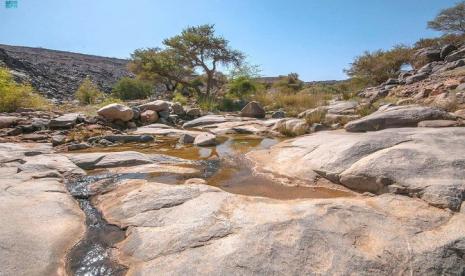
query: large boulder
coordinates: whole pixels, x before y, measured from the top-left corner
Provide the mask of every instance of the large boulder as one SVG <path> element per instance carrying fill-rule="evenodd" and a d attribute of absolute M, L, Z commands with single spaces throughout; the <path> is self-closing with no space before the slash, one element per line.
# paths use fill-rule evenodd
<path fill-rule="evenodd" d="M 157 112 L 169 111 L 170 106 L 169 102 L 161 100 L 157 100 L 144 104 L 140 105 L 139 107 L 141 111 L 150 110 Z"/>
<path fill-rule="evenodd" d="M 115 103 L 103 107 L 97 111 L 98 114 L 106 119 L 111 120 L 120 120 L 125 122 L 133 119 L 134 114 L 132 109 L 124 105 Z"/>
<path fill-rule="evenodd" d="M 246 117 L 260 118 L 264 118 L 265 116 L 265 111 L 258 102 L 252 101 L 253 102 L 249 102 L 241 111 L 241 116 Z"/>
<path fill-rule="evenodd" d="M 433 205 L 457 210 L 460 206 L 465 188 L 465 163 L 462 159 L 465 155 L 465 146 L 463 139 L 465 132 L 465 128 L 450 127 L 441 129 L 433 128 L 411 128 L 389 129 L 376 132 L 360 133 L 350 133 L 343 131 L 320 132 L 310 135 L 297 138 L 280 143 L 265 151 L 249 152 L 248 157 L 254 161 L 261 170 L 308 181 L 316 181 L 319 177 L 323 177 L 331 181 L 362 192 L 383 193 L 389 192 L 409 195 L 413 197 L 419 197 Z"/>
<path fill-rule="evenodd" d="M 394 106 L 385 108 L 360 119 L 350 122 L 345 125 L 345 129 L 350 132 L 376 131 L 388 128 L 409 127 L 417 126 L 419 122 L 427 120 L 444 120 L 453 119 L 453 116 L 447 112 L 436 108 L 411 105 L 405 106 Z"/>
<path fill-rule="evenodd" d="M 140 180 L 128 180 L 118 184 L 115 189 L 95 198 L 96 205 L 110 223 L 129 229 L 124 240 L 116 245 L 115 252 L 118 260 L 129 269 L 127 275 L 195 275 L 199 274 L 220 275 L 397 275 L 411 274 L 428 275 L 455 274 L 465 270 L 463 243 L 465 239 L 465 214 L 449 212 L 432 207 L 421 201 L 398 195 L 386 195 L 367 198 L 363 197 L 332 199 L 322 199 L 285 201 L 235 195 L 210 186 L 198 184 L 170 185 Z"/>

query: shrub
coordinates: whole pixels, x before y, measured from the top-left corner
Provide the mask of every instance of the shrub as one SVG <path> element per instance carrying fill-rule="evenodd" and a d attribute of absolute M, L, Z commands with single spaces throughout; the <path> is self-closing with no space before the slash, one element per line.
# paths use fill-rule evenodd
<path fill-rule="evenodd" d="M 49 105 L 46 99 L 40 95 L 36 93 L 33 88 L 29 85 L 21 84 L 16 83 L 8 70 L 4 68 L 0 68 L 0 112 L 12 112 L 22 107 L 25 108 L 30 108 L 43 109 L 48 107 Z"/>
<path fill-rule="evenodd" d="M 174 95 L 173 99 L 171 99 L 175 102 L 177 102 L 181 104 L 181 105 L 185 105 L 189 102 L 188 101 L 187 97 L 183 96 L 180 92 L 176 92 Z"/>
<path fill-rule="evenodd" d="M 200 108 L 205 111 L 214 111 L 218 110 L 219 105 L 216 98 L 212 96 L 202 96 L 198 98 L 197 102 Z"/>
<path fill-rule="evenodd" d="M 244 97 L 254 93 L 259 89 L 259 84 L 255 81 L 245 76 L 241 76 L 231 80 L 228 85 L 228 94 L 239 99 L 241 99 Z"/>
<path fill-rule="evenodd" d="M 75 94 L 76 99 L 83 105 L 91 104 L 95 104 L 99 100 L 103 98 L 104 96 L 103 94 L 93 82 L 88 77 L 83 80 L 83 81 L 80 86 L 77 90 Z"/>
<path fill-rule="evenodd" d="M 126 77 L 119 80 L 114 86 L 112 90 L 112 93 L 114 97 L 124 100 L 129 100 L 144 99 L 148 97 L 152 94 L 153 87 L 150 83 L 135 79 Z"/>

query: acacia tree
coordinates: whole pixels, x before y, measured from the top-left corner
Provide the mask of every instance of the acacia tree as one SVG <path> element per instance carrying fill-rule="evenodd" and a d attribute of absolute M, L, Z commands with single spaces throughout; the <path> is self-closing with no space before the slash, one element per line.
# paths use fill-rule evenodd
<path fill-rule="evenodd" d="M 434 20 L 428 22 L 428 27 L 432 29 L 446 33 L 457 34 L 465 34 L 465 0 L 453 7 L 442 10 L 436 17 Z"/>
<path fill-rule="evenodd" d="M 149 81 L 164 84 L 167 90 L 172 92 L 175 91 L 179 84 L 189 85 L 189 80 L 193 73 L 192 67 L 182 58 L 173 51 L 168 49 L 162 50 L 158 48 L 149 48 L 147 49 L 137 49 L 131 56 L 131 60 L 128 66 L 130 71 L 136 74 L 141 79 Z"/>
<path fill-rule="evenodd" d="M 240 66 L 244 59 L 244 55 L 240 51 L 230 48 L 229 41 L 222 37 L 215 34 L 214 25 L 206 24 L 187 28 L 183 30 L 181 34 L 164 40 L 163 42 L 167 50 L 171 51 L 185 63 L 190 65 L 189 67 L 194 69 L 200 69 L 206 74 L 206 96 L 210 95 L 214 82 L 214 78 L 219 66 Z"/>

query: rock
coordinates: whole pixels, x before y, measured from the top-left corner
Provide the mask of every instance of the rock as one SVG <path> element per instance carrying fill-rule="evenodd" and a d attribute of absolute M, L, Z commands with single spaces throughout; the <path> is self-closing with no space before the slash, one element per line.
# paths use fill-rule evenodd
<path fill-rule="evenodd" d="M 201 115 L 201 110 L 198 108 L 191 108 L 189 107 L 185 109 L 186 113 L 186 117 L 187 116 L 191 118 L 196 118 L 201 116 L 202 114 Z"/>
<path fill-rule="evenodd" d="M 305 134 L 309 131 L 309 126 L 305 120 L 299 119 L 286 118 L 281 120 L 277 122 L 273 128 L 273 130 L 277 131 L 284 135 L 289 136 L 297 136 Z"/>
<path fill-rule="evenodd" d="M 451 115 L 444 111 L 436 108 L 411 105 L 399 106 L 389 107 L 384 110 L 379 110 L 367 116 L 357 120 L 352 121 L 345 125 L 345 129 L 350 132 L 376 131 L 387 128 L 408 127 L 416 126 L 420 121 L 431 120 L 444 120 L 453 119 Z"/>
<path fill-rule="evenodd" d="M 207 183 L 205 179 L 199 178 L 189 178 L 191 179 L 187 179 L 184 183 L 184 185 L 206 185 Z"/>
<path fill-rule="evenodd" d="M 450 92 L 447 92 L 440 94 L 435 97 L 434 98 L 432 105 L 439 108 L 446 110 L 454 110 L 457 106 L 457 98 L 455 93 Z"/>
<path fill-rule="evenodd" d="M 457 92 L 458 91 L 465 91 L 465 83 L 463 83 L 459 85 L 456 87 Z"/>
<path fill-rule="evenodd" d="M 170 185 L 139 180 L 121 182 L 111 191 L 96 197 L 96 205 L 110 223 L 129 229 L 124 240 L 116 245 L 115 252 L 119 261 L 128 267 L 128 275 L 195 275 L 200 274 L 223 275 L 353 275 L 373 274 L 378 275 L 401 275 L 415 272 L 421 275 L 436 275 L 446 272 L 453 273 L 465 270 L 465 262 L 462 257 L 464 249 L 460 246 L 465 238 L 465 214 L 452 213 L 429 206 L 422 201 L 394 195 L 332 199 L 282 201 L 263 198 L 235 195 L 207 185 Z"/>
<path fill-rule="evenodd" d="M 325 125 L 317 123 L 313 123 L 310 129 L 310 132 L 316 132 L 320 131 L 327 130 L 327 127 Z"/>
<path fill-rule="evenodd" d="M 67 155 L 70 160 L 75 164 L 81 168 L 87 170 L 101 168 L 107 168 L 127 166 L 133 166 L 145 164 L 153 163 L 149 157 L 144 154 L 132 151 L 124 151 L 122 152 L 96 153 L 76 153 Z"/>
<path fill-rule="evenodd" d="M 98 144 L 104 146 L 110 146 L 114 144 L 115 143 L 113 143 L 110 141 L 105 139 L 101 139 L 97 141 Z"/>
<path fill-rule="evenodd" d="M 440 55 L 441 59 L 445 59 L 449 54 L 458 49 L 457 48 L 457 47 L 453 45 L 449 44 L 444 46 L 443 46 L 441 50 Z"/>
<path fill-rule="evenodd" d="M 349 115 L 354 114 L 358 104 L 356 101 L 338 101 L 331 103 L 327 108 L 327 113 L 334 114 L 345 115 Z"/>
<path fill-rule="evenodd" d="M 465 119 L 465 109 L 462 109 L 455 111 L 454 114 L 455 115 L 460 118 L 463 119 Z"/>
<path fill-rule="evenodd" d="M 379 194 L 389 192 L 405 194 L 414 197 L 419 197 L 435 206 L 457 210 L 463 200 L 462 194 L 465 189 L 465 169 L 465 163 L 461 161 L 465 153 L 465 145 L 462 138 L 465 133 L 465 128 L 457 128 L 452 127 L 443 129 L 431 128 L 412 128 L 388 129 L 376 132 L 360 133 L 351 133 L 339 131 L 318 132 L 314 134 L 293 139 L 280 143 L 265 151 L 256 151 L 246 154 L 261 170 L 292 178 L 314 181 L 319 177 L 323 177 L 335 183 L 339 183 L 349 188 L 363 192 L 370 192 Z M 392 187 L 402 187 L 396 189 Z"/>
<path fill-rule="evenodd" d="M 398 85 L 399 83 L 398 79 L 390 78 L 383 84 L 386 85 Z"/>
<path fill-rule="evenodd" d="M 75 144 L 71 144 L 67 146 L 68 151 L 80 150 L 90 148 L 91 146 L 89 144 L 85 143 L 77 143 Z"/>
<path fill-rule="evenodd" d="M 44 141 L 48 140 L 48 136 L 47 134 L 43 134 L 33 133 L 31 134 L 26 134 L 22 135 L 22 139 L 26 140 L 37 141 Z"/>
<path fill-rule="evenodd" d="M 232 117 L 227 117 L 220 115 L 206 115 L 188 122 L 184 123 L 183 128 L 192 128 L 200 126 L 207 125 L 222 123 L 227 122 L 234 121 L 238 120 L 238 118 Z"/>
<path fill-rule="evenodd" d="M 178 142 L 182 144 L 190 144 L 194 143 L 195 138 L 196 137 L 187 133 L 181 135 Z"/>
<path fill-rule="evenodd" d="M 465 58 L 465 47 L 462 48 L 458 50 L 454 51 L 447 56 L 445 57 L 445 61 L 448 62 L 452 62 Z"/>
<path fill-rule="evenodd" d="M 137 130 L 132 133 L 135 134 L 146 134 L 156 136 L 164 136 L 178 138 L 182 135 L 184 134 L 188 134 L 194 136 L 196 136 L 202 132 L 198 131 L 194 131 L 174 128 L 166 125 L 160 124 L 151 124 L 153 125 L 149 125 L 142 127 L 138 128 Z"/>
<path fill-rule="evenodd" d="M 362 116 L 358 115 L 351 115 L 331 114 L 329 113 L 325 115 L 324 119 L 324 123 L 328 125 L 334 124 L 335 123 L 339 123 L 343 125 L 351 121 L 353 121 L 358 119 Z"/>
<path fill-rule="evenodd" d="M 406 79 L 406 83 L 407 85 L 412 84 L 419 81 L 426 79 L 428 76 L 428 74 L 426 73 L 421 73 L 419 74 L 418 74 L 411 76 L 407 78 Z"/>
<path fill-rule="evenodd" d="M 253 102 L 249 102 L 241 111 L 241 116 L 244 117 L 263 118 L 265 117 L 265 111 L 258 102 L 252 101 Z"/>
<path fill-rule="evenodd" d="M 432 128 L 449 127 L 453 127 L 458 126 L 458 122 L 453 120 L 425 120 L 427 121 L 422 121 L 418 123 L 418 127 L 428 127 Z"/>
<path fill-rule="evenodd" d="M 133 112 L 133 116 L 132 120 L 139 120 L 140 118 L 141 113 L 139 108 L 137 107 L 133 107 L 131 108 Z"/>
<path fill-rule="evenodd" d="M 171 110 L 173 114 L 181 116 L 185 115 L 185 111 L 183 107 L 180 103 L 179 103 L 176 102 L 171 105 Z"/>
<path fill-rule="evenodd" d="M 160 117 L 166 119 L 167 119 L 171 116 L 170 115 L 169 111 L 162 111 L 158 112 Z"/>
<path fill-rule="evenodd" d="M 149 135 L 106 135 L 101 137 L 101 138 L 109 141 L 113 143 L 146 143 L 154 141 L 154 140 L 153 136 Z"/>
<path fill-rule="evenodd" d="M 202 133 L 198 135 L 197 135 L 194 140 L 194 145 L 199 146 L 212 146 L 216 145 L 216 136 L 210 133 Z"/>
<path fill-rule="evenodd" d="M 49 123 L 49 128 L 52 129 L 69 129 L 74 127 L 77 122 L 78 119 L 81 115 L 78 113 L 68 113 L 70 114 L 65 114 L 59 117 L 51 119 Z"/>
<path fill-rule="evenodd" d="M 271 117 L 276 119 L 280 118 L 284 118 L 286 117 L 286 113 L 284 111 L 280 110 L 273 112 L 272 116 Z"/>
<path fill-rule="evenodd" d="M 19 117 L 11 116 L 0 116 L 0 129 L 3 128 L 9 128 L 15 125 L 20 119 Z"/>
<path fill-rule="evenodd" d="M 140 105 L 139 108 L 141 111 L 150 110 L 157 112 L 168 111 L 170 106 L 169 102 L 161 100 L 157 100 L 144 104 Z"/>
<path fill-rule="evenodd" d="M 37 131 L 38 130 L 44 130 L 48 128 L 50 123 L 50 120 L 41 118 L 33 118 L 31 124 L 33 128 Z M 78 115 L 78 119 L 80 118 Z"/>
<path fill-rule="evenodd" d="M 133 117 L 133 113 L 132 109 L 124 105 L 115 103 L 103 107 L 97 111 L 98 114 L 106 119 L 111 120 L 120 120 L 124 122 L 126 122 L 132 119 Z"/>
<path fill-rule="evenodd" d="M 147 123 L 149 124 L 154 123 L 158 121 L 159 117 L 157 112 L 152 110 L 145 110 L 140 114 L 140 118 L 142 123 Z"/>
<path fill-rule="evenodd" d="M 62 135 L 53 135 L 51 139 L 52 145 L 55 146 L 61 145 L 65 143 L 66 141 L 66 136 Z"/>

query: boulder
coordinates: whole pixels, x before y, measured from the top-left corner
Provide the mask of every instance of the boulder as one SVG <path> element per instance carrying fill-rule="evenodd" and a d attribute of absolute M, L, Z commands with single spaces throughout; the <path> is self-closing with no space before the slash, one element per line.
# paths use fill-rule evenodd
<path fill-rule="evenodd" d="M 301 119 L 286 118 L 281 120 L 277 122 L 273 128 L 273 130 L 277 131 L 287 136 L 297 136 L 305 134 L 309 131 L 309 126 L 305 120 Z"/>
<path fill-rule="evenodd" d="M 195 137 L 193 144 L 197 146 L 212 146 L 216 145 L 216 137 L 214 134 L 208 133 L 201 133 Z"/>
<path fill-rule="evenodd" d="M 441 128 L 439 127 L 453 127 L 458 126 L 458 122 L 454 120 L 425 120 L 427 121 L 422 121 L 418 123 L 418 127 Z"/>
<path fill-rule="evenodd" d="M 170 106 L 169 102 L 161 100 L 157 100 L 144 104 L 140 105 L 139 107 L 141 111 L 150 110 L 157 112 L 168 111 Z"/>
<path fill-rule="evenodd" d="M 133 119 L 133 110 L 125 105 L 114 103 L 103 107 L 97 111 L 98 114 L 106 119 L 113 121 L 116 120 L 122 120 L 120 121 L 126 122 Z"/>
<path fill-rule="evenodd" d="M 457 47 L 451 44 L 450 44 L 443 46 L 441 49 L 440 55 L 441 59 L 445 59 L 449 54 L 458 49 L 457 48 Z"/>
<path fill-rule="evenodd" d="M 406 78 L 406 83 L 407 85 L 412 84 L 419 81 L 426 79 L 428 77 L 428 73 L 420 73 Z"/>
<path fill-rule="evenodd" d="M 443 120 L 454 119 L 448 112 L 436 108 L 411 105 L 407 105 L 405 106 L 397 106 L 389 107 L 383 110 L 379 110 L 363 118 L 350 122 L 345 125 L 345 129 L 350 132 L 376 131 L 388 128 L 409 127 L 415 127 L 420 121 L 431 120 Z"/>
<path fill-rule="evenodd" d="M 462 119 L 465 119 L 465 109 L 461 109 L 454 112 L 455 117 L 456 116 Z"/>
<path fill-rule="evenodd" d="M 65 143 L 66 141 L 66 136 L 64 135 L 54 135 L 53 137 L 52 135 L 51 141 L 53 146 L 57 146 Z"/>
<path fill-rule="evenodd" d="M 88 169 L 86 170 L 101 168 L 107 168 L 127 166 L 133 166 L 145 164 L 153 163 L 151 159 L 147 155 L 140 153 L 132 151 L 124 151 L 122 152 L 94 153 L 80 153 L 68 154 L 67 157 L 76 165 L 83 169 Z"/>
<path fill-rule="evenodd" d="M 69 129 L 74 127 L 81 115 L 78 113 L 68 113 L 70 114 L 65 114 L 59 117 L 51 119 L 49 123 L 49 128 L 52 129 Z"/>
<path fill-rule="evenodd" d="M 0 129 L 3 128 L 9 128 L 15 125 L 20 119 L 19 117 L 11 116 L 0 116 Z"/>
<path fill-rule="evenodd" d="M 185 109 L 186 115 L 187 116 L 191 118 L 196 118 L 201 116 L 202 114 L 201 110 L 198 108 L 194 108 L 188 107 Z"/>
<path fill-rule="evenodd" d="M 157 112 L 152 110 L 144 110 L 140 115 L 140 119 L 142 123 L 144 123 L 149 124 L 154 123 L 158 121 L 159 117 Z"/>
<path fill-rule="evenodd" d="M 192 128 L 200 126 L 214 124 L 227 122 L 236 120 L 236 118 L 232 117 L 227 117 L 220 115 L 206 115 L 190 121 L 184 123 L 183 128 Z"/>
<path fill-rule="evenodd" d="M 335 183 L 339 183 L 351 189 L 379 194 L 386 193 L 397 193 L 421 198 L 430 204 L 435 206 L 457 210 L 462 202 L 465 189 L 465 163 L 462 158 L 465 154 L 465 144 L 463 140 L 465 133 L 465 128 L 450 127 L 448 128 L 400 128 L 364 133 L 350 133 L 342 131 L 333 131 L 319 132 L 289 140 L 280 143 L 267 150 L 250 152 L 246 155 L 254 162 L 259 170 L 274 173 L 278 175 L 310 181 L 316 181 L 320 176 Z"/>
<path fill-rule="evenodd" d="M 422 201 L 396 195 L 386 195 L 374 197 L 282 201 L 256 197 L 249 197 L 228 193 L 210 186 L 197 184 L 171 185 L 141 180 L 129 180 L 116 185 L 115 189 L 96 197 L 96 205 L 110 223 L 129 229 L 124 240 L 117 244 L 114 251 L 118 260 L 128 268 L 128 275 L 350 275 L 398 275 L 411 274 L 428 275 L 453 274 L 465 270 L 465 262 L 462 257 L 464 250 L 461 245 L 465 239 L 465 213 L 452 213 L 429 206 Z"/>
<path fill-rule="evenodd" d="M 98 138 L 100 139 L 98 140 L 103 139 L 109 141 L 113 143 L 146 143 L 154 141 L 154 140 L 153 136 L 149 135 L 106 135 Z"/>
<path fill-rule="evenodd" d="M 241 111 L 241 116 L 244 117 L 263 118 L 265 117 L 265 111 L 258 102 L 252 101 L 253 102 L 249 102 Z"/>
<path fill-rule="evenodd" d="M 195 138 L 196 137 L 187 133 L 181 135 L 178 141 L 181 144 L 190 144 L 194 143 Z"/>

